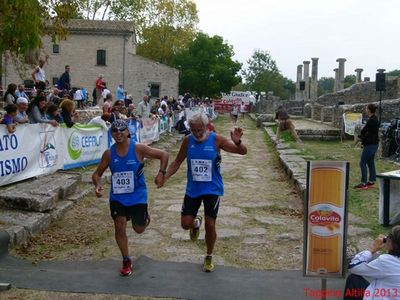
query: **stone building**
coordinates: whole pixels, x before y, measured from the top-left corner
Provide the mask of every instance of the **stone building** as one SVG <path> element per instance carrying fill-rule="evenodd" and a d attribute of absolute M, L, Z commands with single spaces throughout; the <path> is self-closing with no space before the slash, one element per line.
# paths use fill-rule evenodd
<path fill-rule="evenodd" d="M 178 97 L 179 70 L 136 55 L 136 38 L 132 22 L 118 21 L 78 20 L 79 19 L 70 20 L 66 28 L 69 32 L 67 39 L 54 44 L 49 37 L 44 37 L 40 57 L 43 58 L 48 56 L 47 62 L 44 67 L 47 79 L 51 85 L 56 83 L 58 79 L 64 71 L 64 66 L 68 64 L 71 68 L 70 72 L 72 87 L 85 87 L 91 96 L 98 74 L 103 74 L 108 88 L 114 96 L 119 83 L 123 83 L 127 92 L 133 96 L 136 101 L 142 98 L 147 88 L 151 87 L 152 96 L 156 97 L 165 95 Z M 22 76 L 17 73 L 14 66 L 3 56 L 3 73 L 1 77 L 1 84 L 4 88 L 10 83 L 22 83 L 25 79 L 30 79 L 33 68 L 29 66 Z"/>

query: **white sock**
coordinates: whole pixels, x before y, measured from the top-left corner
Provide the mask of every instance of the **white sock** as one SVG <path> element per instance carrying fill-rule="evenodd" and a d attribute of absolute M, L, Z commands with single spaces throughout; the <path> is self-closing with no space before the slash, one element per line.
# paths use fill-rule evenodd
<path fill-rule="evenodd" d="M 200 220 L 197 218 L 195 218 L 194 221 L 194 228 L 199 228 L 200 226 Z"/>

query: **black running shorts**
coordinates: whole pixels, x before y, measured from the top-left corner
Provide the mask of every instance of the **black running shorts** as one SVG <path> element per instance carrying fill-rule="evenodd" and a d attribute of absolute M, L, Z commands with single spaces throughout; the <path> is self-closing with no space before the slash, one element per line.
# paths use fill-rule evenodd
<path fill-rule="evenodd" d="M 126 217 L 128 221 L 132 219 L 132 223 L 135 225 L 144 226 L 147 224 L 148 214 L 148 209 L 147 211 L 148 205 L 146 204 L 138 204 L 131 206 L 125 206 L 120 203 L 116 201 L 111 201 L 110 204 L 111 217 L 115 220 L 116 217 L 121 216 Z"/>
<path fill-rule="evenodd" d="M 220 196 L 216 195 L 202 195 L 196 198 L 192 198 L 185 194 L 184 201 L 182 207 L 181 214 L 182 216 L 189 215 L 195 217 L 197 214 L 203 200 L 205 215 L 210 217 L 216 219 L 218 214 L 220 200 Z"/>

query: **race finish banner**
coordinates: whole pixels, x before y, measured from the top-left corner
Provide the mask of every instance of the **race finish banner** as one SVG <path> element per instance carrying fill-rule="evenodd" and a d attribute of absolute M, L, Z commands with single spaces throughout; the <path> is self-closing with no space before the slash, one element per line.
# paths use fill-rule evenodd
<path fill-rule="evenodd" d="M 355 113 L 347 112 L 343 114 L 343 120 L 345 131 L 346 134 L 354 136 L 355 128 L 356 125 L 362 123 L 362 114 L 360 113 Z"/>
<path fill-rule="evenodd" d="M 325 278 L 328 277 L 344 277 L 345 273 L 345 269 L 347 228 L 347 194 L 349 174 L 349 162 L 323 161 L 312 161 L 307 163 L 307 181 L 306 204 L 304 223 L 304 247 L 303 251 L 304 255 L 303 275 Z"/>

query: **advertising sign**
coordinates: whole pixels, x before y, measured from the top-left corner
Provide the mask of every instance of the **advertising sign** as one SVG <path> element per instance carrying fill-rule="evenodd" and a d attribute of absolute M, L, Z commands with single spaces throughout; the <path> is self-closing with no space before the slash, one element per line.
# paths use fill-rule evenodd
<path fill-rule="evenodd" d="M 347 195 L 349 171 L 349 163 L 345 162 L 327 161 L 314 161 L 308 162 L 307 169 L 307 182 L 306 205 L 304 223 L 305 232 L 304 237 L 304 261 L 303 272 L 305 276 L 334 277 L 343 277 L 345 273 L 346 234 L 347 218 Z"/>
<path fill-rule="evenodd" d="M 345 133 L 354 136 L 355 126 L 362 123 L 362 114 L 360 113 L 352 113 L 348 112 L 343 114 L 343 120 L 345 129 Z"/>
<path fill-rule="evenodd" d="M 108 138 L 107 133 L 101 126 L 85 125 L 76 124 L 71 128 L 60 128 L 61 142 L 61 151 L 62 153 L 64 169 L 69 169 L 94 164 L 99 162 L 103 153 L 107 148 L 108 144 Z"/>

